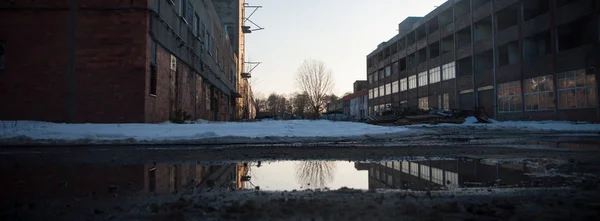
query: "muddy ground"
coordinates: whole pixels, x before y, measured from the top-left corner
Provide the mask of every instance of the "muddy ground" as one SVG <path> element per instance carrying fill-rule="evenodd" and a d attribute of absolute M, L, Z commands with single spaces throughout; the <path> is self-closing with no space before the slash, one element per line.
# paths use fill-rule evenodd
<path fill-rule="evenodd" d="M 124 193 L 105 198 L 33 199 L 16 199 L 4 198 L 0 200 L 0 220 L 597 220 L 600 216 L 600 153 L 600 135 L 596 133 L 539 132 L 507 130 L 483 130 L 476 128 L 433 128 L 419 135 L 410 137 L 372 136 L 356 139 L 315 142 L 296 142 L 242 145 L 237 144 L 223 145 L 131 146 L 62 146 L 0 147 L 0 166 L 7 167 L 22 165 L 69 164 L 84 164 L 106 165 L 136 163 L 163 163 L 204 162 L 219 163 L 270 160 L 332 160 L 371 161 L 434 158 L 469 158 L 519 162 L 530 159 L 550 159 L 562 162 L 574 173 L 587 174 L 589 179 L 572 182 L 567 186 L 559 188 L 475 188 L 434 191 L 386 190 L 356 190 L 344 188 L 331 191 L 292 191 L 280 192 L 249 190 L 229 190 L 200 188 L 186 189 L 172 194 Z"/>

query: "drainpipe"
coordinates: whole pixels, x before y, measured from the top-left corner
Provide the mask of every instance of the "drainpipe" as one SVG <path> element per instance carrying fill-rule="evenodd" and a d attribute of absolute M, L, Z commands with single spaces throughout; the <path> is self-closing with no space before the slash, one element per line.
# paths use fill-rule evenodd
<path fill-rule="evenodd" d="M 76 79 L 75 81 L 76 73 L 76 28 L 77 10 L 78 4 L 77 0 L 69 0 L 68 32 L 68 54 L 67 87 L 67 122 L 72 123 L 76 121 Z"/>

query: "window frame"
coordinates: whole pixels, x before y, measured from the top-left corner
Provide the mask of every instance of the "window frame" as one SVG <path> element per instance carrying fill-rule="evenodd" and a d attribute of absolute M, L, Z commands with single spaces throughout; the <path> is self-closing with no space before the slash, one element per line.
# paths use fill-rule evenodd
<path fill-rule="evenodd" d="M 553 75 L 546 75 L 544 76 L 540 76 L 527 79 L 523 81 L 522 86 L 523 94 L 523 99 L 525 103 L 525 111 L 543 111 L 554 110 L 556 107 L 556 103 L 546 100 L 546 108 L 540 108 L 539 106 L 541 102 L 540 96 L 542 96 L 542 94 L 548 98 L 554 100 L 554 96 L 555 90 L 553 79 Z M 538 104 L 537 108 L 529 108 L 528 99 L 529 97 L 533 97 L 537 97 L 537 104 Z M 536 87 L 537 91 L 527 92 L 526 88 L 532 88 L 535 81 L 539 82 L 541 78 L 544 78 L 544 84 L 537 83 Z M 545 85 L 547 89 L 549 85 L 552 89 L 541 91 L 541 85 Z M 548 104 L 552 104 L 553 106 L 549 108 Z"/>
<path fill-rule="evenodd" d="M 578 69 L 576 70 L 566 71 L 557 74 L 558 86 L 557 85 L 558 100 L 557 104 L 559 109 L 564 110 L 572 109 L 576 109 L 597 108 L 597 79 L 595 79 L 595 74 L 588 74 L 585 69 Z M 568 107 L 569 101 L 569 92 L 574 90 L 575 107 Z M 584 94 L 585 105 L 579 105 L 578 91 L 583 90 Z M 594 89 L 594 93 L 595 99 L 594 103 L 588 105 L 589 97 L 589 89 Z M 565 107 L 562 108 L 561 93 L 566 93 L 567 97 L 566 95 Z M 582 74 L 583 80 L 583 85 L 578 87 L 578 74 Z M 594 83 L 589 83 L 589 77 L 594 77 Z M 573 86 L 569 86 L 567 82 L 572 79 Z M 572 74 L 570 77 L 566 74 Z"/>
<path fill-rule="evenodd" d="M 441 68 L 440 67 L 436 67 L 429 70 L 429 84 L 437 83 L 441 81 L 441 75 L 440 77 L 441 72 Z"/>
<path fill-rule="evenodd" d="M 418 87 L 417 84 L 417 75 L 412 75 L 408 77 L 408 88 L 409 90 L 414 89 Z"/>
<path fill-rule="evenodd" d="M 455 62 L 452 62 L 442 65 L 442 81 L 448 80 L 456 78 L 456 66 Z"/>
<path fill-rule="evenodd" d="M 394 94 L 399 92 L 399 81 L 396 81 L 392 82 L 391 91 L 392 89 L 391 93 Z"/>
<path fill-rule="evenodd" d="M 399 82 L 400 86 L 400 92 L 403 92 L 408 90 L 408 78 L 403 78 L 402 80 L 401 78 Z"/>
<path fill-rule="evenodd" d="M 498 113 L 517 113 L 523 111 L 523 98 L 522 94 L 523 90 L 522 85 L 520 80 L 516 81 L 502 83 L 497 85 L 497 109 Z M 513 103 L 512 101 L 516 98 L 520 99 L 513 109 Z M 503 103 L 503 100 L 505 100 L 506 104 Z M 508 109 L 503 108 L 506 106 Z"/>
<path fill-rule="evenodd" d="M 423 72 L 418 73 L 418 85 L 417 87 L 427 86 L 428 84 L 428 73 L 427 71 L 423 71 Z"/>

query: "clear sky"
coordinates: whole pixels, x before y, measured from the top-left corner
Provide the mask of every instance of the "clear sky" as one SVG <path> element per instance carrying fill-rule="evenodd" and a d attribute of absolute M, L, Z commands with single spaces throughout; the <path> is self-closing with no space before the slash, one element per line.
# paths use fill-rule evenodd
<path fill-rule="evenodd" d="M 366 55 L 377 48 L 378 44 L 395 36 L 397 32 L 397 25 L 408 16 L 424 16 L 446 0 L 246 0 L 250 5 L 263 5 L 250 19 L 266 29 L 246 35 L 246 60 L 263 62 L 252 72 L 253 90 L 259 94 L 267 95 L 273 92 L 289 94 L 297 91 L 295 80 L 296 70 L 304 60 L 309 58 L 321 60 L 332 70 L 334 79 L 334 93 L 338 95 L 352 91 L 354 80 L 366 80 Z M 247 9 L 248 14 L 252 11 Z"/>

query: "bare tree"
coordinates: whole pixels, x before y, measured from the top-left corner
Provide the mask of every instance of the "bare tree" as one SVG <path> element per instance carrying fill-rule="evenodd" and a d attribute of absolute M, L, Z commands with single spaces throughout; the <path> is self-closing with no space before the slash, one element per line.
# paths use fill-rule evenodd
<path fill-rule="evenodd" d="M 322 188 L 326 187 L 329 183 L 333 181 L 335 173 L 336 167 L 335 162 L 321 161 L 303 161 L 296 164 L 296 177 L 298 182 L 303 186 L 307 188 Z"/>
<path fill-rule="evenodd" d="M 305 60 L 298 69 L 296 79 L 297 86 L 298 86 L 302 93 L 306 93 L 308 96 L 308 100 L 309 106 L 313 109 L 314 115 L 315 120 L 325 108 L 327 95 L 332 91 L 333 87 L 332 71 L 328 69 L 322 61 L 314 60 Z"/>

